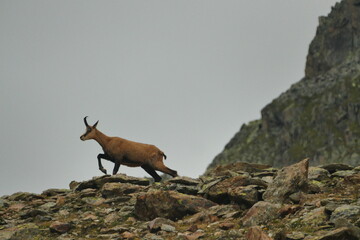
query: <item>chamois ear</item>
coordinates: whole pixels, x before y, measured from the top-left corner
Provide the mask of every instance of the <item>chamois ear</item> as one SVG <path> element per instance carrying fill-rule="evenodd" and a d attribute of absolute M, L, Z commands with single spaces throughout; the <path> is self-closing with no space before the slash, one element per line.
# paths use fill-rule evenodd
<path fill-rule="evenodd" d="M 93 126 L 93 128 L 97 128 L 96 127 L 99 121 L 97 121 Z"/>

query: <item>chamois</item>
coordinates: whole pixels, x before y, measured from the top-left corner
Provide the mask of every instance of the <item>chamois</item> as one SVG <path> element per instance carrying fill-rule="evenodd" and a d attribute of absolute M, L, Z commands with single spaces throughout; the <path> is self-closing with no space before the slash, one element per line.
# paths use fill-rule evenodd
<path fill-rule="evenodd" d="M 177 171 L 171 169 L 166 167 L 163 162 L 164 157 L 166 160 L 166 155 L 159 149 L 155 146 L 131 141 L 117 137 L 110 137 L 105 135 L 96 128 L 98 121 L 92 126 L 89 125 L 85 116 L 84 121 L 86 128 L 86 132 L 79 137 L 83 141 L 93 139 L 97 141 L 101 146 L 104 152 L 103 154 L 101 153 L 97 156 L 99 168 L 104 174 L 108 173 L 101 163 L 101 159 L 109 160 L 115 164 L 113 171 L 113 175 L 117 173 L 121 164 L 131 167 L 141 167 L 154 178 L 155 182 L 161 181 L 161 178 L 155 170 L 157 170 L 175 177 L 177 176 Z"/>

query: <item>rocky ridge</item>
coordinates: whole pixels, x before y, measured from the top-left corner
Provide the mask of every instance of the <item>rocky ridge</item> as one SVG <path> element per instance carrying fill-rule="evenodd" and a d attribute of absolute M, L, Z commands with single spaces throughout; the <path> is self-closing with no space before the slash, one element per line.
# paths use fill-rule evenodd
<path fill-rule="evenodd" d="M 360 177 L 360 168 L 342 164 L 331 164 L 315 167 L 309 167 L 309 159 L 305 159 L 298 163 L 278 170 L 267 165 L 243 163 L 235 163 L 225 166 L 220 166 L 197 179 L 179 177 L 153 184 L 149 179 L 131 177 L 121 174 L 111 176 L 106 175 L 81 182 L 70 182 L 70 189 L 48 189 L 39 194 L 20 192 L 0 197 L 0 240 L 53 239 L 63 240 L 82 239 L 150 239 L 154 240 L 169 239 L 189 240 L 202 239 L 293 240 L 319 240 L 360 239 L 360 203 L 359 199 Z"/>
<path fill-rule="evenodd" d="M 209 169 L 219 165 L 234 162 L 248 162 L 268 164 L 279 167 L 288 165 L 306 157 L 310 157 L 314 165 L 336 162 L 356 165 L 360 163 L 360 107 L 360 2 L 356 0 L 343 0 L 333 7 L 331 13 L 326 17 L 320 17 L 316 35 L 309 47 L 304 78 L 290 87 L 291 88 L 274 100 L 261 111 L 261 119 L 243 125 L 222 151 L 209 166 Z"/>

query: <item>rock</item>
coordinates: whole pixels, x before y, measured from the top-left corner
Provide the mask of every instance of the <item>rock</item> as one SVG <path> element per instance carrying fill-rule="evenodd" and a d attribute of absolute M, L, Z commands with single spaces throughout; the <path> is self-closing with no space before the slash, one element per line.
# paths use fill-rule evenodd
<path fill-rule="evenodd" d="M 246 207 L 250 207 L 260 200 L 260 194 L 258 190 L 258 186 L 254 185 L 250 185 L 248 186 L 243 186 L 229 189 L 228 194 L 231 201 L 236 203 L 240 205 L 245 205 Z"/>
<path fill-rule="evenodd" d="M 287 204 L 289 205 L 283 205 L 279 211 L 279 215 L 280 217 L 284 217 L 290 214 L 294 214 L 303 208 L 299 205 L 293 205 Z"/>
<path fill-rule="evenodd" d="M 111 224 L 119 220 L 120 218 L 118 214 L 116 213 L 111 213 L 107 215 L 106 215 L 104 219 L 104 223 L 107 224 Z"/>
<path fill-rule="evenodd" d="M 256 173 L 261 172 L 271 167 L 270 165 L 253 163 L 241 162 L 238 162 L 234 163 L 225 165 L 221 165 L 217 166 L 209 171 L 211 169 L 208 169 L 207 174 L 210 175 L 217 176 L 221 176 L 226 175 L 228 171 L 237 172 L 241 172 Z"/>
<path fill-rule="evenodd" d="M 328 180 L 330 177 L 330 173 L 326 169 L 318 167 L 309 167 L 308 178 L 310 180 L 314 180 L 319 181 Z"/>
<path fill-rule="evenodd" d="M 50 231 L 62 234 L 67 232 L 71 229 L 71 225 L 68 223 L 57 221 L 53 222 L 50 226 Z"/>
<path fill-rule="evenodd" d="M 54 202 L 48 202 L 44 204 L 43 204 L 40 206 L 39 207 L 40 210 L 48 212 L 54 207 L 56 206 L 56 203 Z"/>
<path fill-rule="evenodd" d="M 343 218 L 337 218 L 334 222 L 336 228 L 347 227 L 351 231 L 352 235 L 356 236 L 358 240 L 359 238 L 360 240 L 360 228 L 355 226 L 348 221 L 347 219 Z"/>
<path fill-rule="evenodd" d="M 168 180 L 167 181 L 167 182 L 172 183 L 180 184 L 190 186 L 197 186 L 200 182 L 200 180 L 199 179 L 195 179 L 188 177 L 174 177 L 176 178 L 172 178 Z"/>
<path fill-rule="evenodd" d="M 185 238 L 183 239 L 188 240 L 195 240 L 203 237 L 204 235 L 205 237 L 205 233 L 201 230 L 200 229 L 195 232 L 193 233 L 189 233 L 178 235 L 180 236 L 184 236 Z"/>
<path fill-rule="evenodd" d="M 9 203 L 4 199 L 1 199 L 0 197 L 0 209 L 3 208 L 9 207 Z"/>
<path fill-rule="evenodd" d="M 254 186 L 246 188 L 240 188 L 236 191 L 235 188 L 240 187 L 251 185 L 261 186 L 262 187 L 266 187 L 267 185 L 265 182 L 259 179 L 255 179 L 245 176 L 235 176 L 218 182 L 215 184 L 209 187 L 204 191 L 207 198 L 215 202 L 225 204 L 229 203 L 231 199 L 231 194 L 234 199 L 239 201 L 244 200 L 244 203 L 251 204 L 250 202 L 253 202 L 254 196 L 256 193 Z M 243 191 L 243 193 L 247 192 L 248 196 L 240 197 L 241 191 Z M 232 191 L 232 194 L 228 193 Z"/>
<path fill-rule="evenodd" d="M 337 171 L 331 174 L 331 177 L 338 177 L 342 178 L 351 176 L 355 174 L 356 172 L 352 170 L 345 170 L 341 171 Z"/>
<path fill-rule="evenodd" d="M 328 232 L 325 234 L 321 234 L 322 236 L 318 238 L 315 239 L 317 240 L 356 240 L 360 239 L 356 237 L 350 229 L 346 227 L 342 227 Z"/>
<path fill-rule="evenodd" d="M 265 232 L 263 232 L 261 228 L 257 226 L 249 228 L 249 229 L 246 235 L 246 239 L 249 240 L 273 240 L 272 238 L 268 236 Z"/>
<path fill-rule="evenodd" d="M 346 164 L 338 163 L 331 163 L 329 164 L 328 164 L 320 166 L 320 168 L 322 168 L 326 170 L 330 173 L 332 174 L 333 173 L 339 171 L 351 170 L 354 168 L 351 166 Z"/>
<path fill-rule="evenodd" d="M 176 230 L 176 228 L 174 226 L 166 224 L 162 224 L 161 226 L 161 230 L 167 232 L 175 232 Z"/>
<path fill-rule="evenodd" d="M 135 185 L 146 186 L 150 185 L 150 180 L 146 178 L 140 178 L 124 175 L 126 174 L 118 174 L 114 175 L 110 175 L 112 176 L 105 175 L 105 177 L 95 179 L 97 185 L 100 187 L 106 183 L 114 182 L 123 183 L 127 183 Z"/>
<path fill-rule="evenodd" d="M 287 167 L 285 167 L 278 171 L 278 173 L 273 182 L 269 185 L 267 189 L 263 195 L 263 199 L 275 203 L 284 203 L 289 202 L 289 196 L 294 193 L 301 191 L 307 192 L 308 180 L 308 173 L 309 159 L 304 159 L 298 163 Z"/>
<path fill-rule="evenodd" d="M 22 219 L 33 218 L 37 216 L 44 216 L 48 214 L 47 212 L 37 209 L 33 209 L 29 210 L 21 214 L 20 213 L 20 218 Z"/>
<path fill-rule="evenodd" d="M 126 183 L 143 186 L 147 186 L 150 184 L 150 180 L 145 178 L 137 178 L 125 175 L 126 174 L 117 174 L 115 175 L 106 175 L 99 177 L 94 177 L 93 179 L 86 181 L 81 182 L 75 187 L 74 188 L 75 191 L 80 191 L 87 188 L 98 189 L 100 189 L 104 184 L 109 183 Z M 72 185 L 76 185 L 75 183 Z"/>
<path fill-rule="evenodd" d="M 231 229 L 235 227 L 235 224 L 231 222 L 223 222 L 219 224 L 219 228 L 223 230 L 227 230 Z"/>
<path fill-rule="evenodd" d="M 43 199 L 43 197 L 41 195 L 32 193 L 24 192 L 18 192 L 13 194 L 8 197 L 8 200 L 13 201 L 30 201 L 36 199 Z"/>
<path fill-rule="evenodd" d="M 193 186 L 177 184 L 173 184 L 169 186 L 168 186 L 167 190 L 171 190 L 186 194 L 193 195 L 197 195 L 199 190 L 198 187 L 199 186 Z"/>
<path fill-rule="evenodd" d="M 135 239 L 136 237 L 137 236 L 133 233 L 126 231 L 127 232 L 123 232 L 121 235 L 122 238 L 120 239 Z"/>
<path fill-rule="evenodd" d="M 172 221 L 168 219 L 162 218 L 156 218 L 154 219 L 147 224 L 148 228 L 151 233 L 155 233 L 161 230 L 167 231 L 161 228 L 163 227 L 161 226 L 165 225 L 173 227 L 175 232 L 175 226 L 174 228 L 175 223 Z M 167 228 L 166 226 L 165 228 Z"/>
<path fill-rule="evenodd" d="M 343 205 L 341 206 L 336 208 L 332 214 L 331 215 L 330 221 L 333 222 L 334 222 L 339 218 L 344 218 L 352 222 L 356 220 L 360 217 L 360 206 L 352 205 Z"/>
<path fill-rule="evenodd" d="M 291 232 L 293 233 L 286 234 L 286 240 L 303 240 L 305 238 L 305 234 L 301 232 Z"/>
<path fill-rule="evenodd" d="M 348 184 L 357 185 L 359 185 L 360 183 L 360 172 L 359 174 L 357 170 L 357 173 L 349 176 L 345 176 L 344 178 L 344 182 Z"/>
<path fill-rule="evenodd" d="M 241 220 L 244 226 L 253 226 L 263 224 L 274 219 L 278 217 L 280 213 L 279 210 L 281 209 L 281 205 L 263 201 L 260 201 L 255 204 L 249 209 Z"/>
<path fill-rule="evenodd" d="M 0 239 L 13 240 L 34 240 L 40 234 L 40 230 L 38 226 L 33 223 L 29 223 L 25 224 L 21 224 L 17 226 L 11 231 L 0 232 Z"/>
<path fill-rule="evenodd" d="M 64 195 L 70 192 L 72 190 L 66 189 L 58 189 L 52 188 L 54 189 L 48 189 L 43 191 L 41 195 L 43 195 L 49 197 L 53 196 Z"/>
<path fill-rule="evenodd" d="M 135 215 L 141 220 L 150 220 L 159 217 L 167 218 L 173 220 L 182 218 L 187 215 L 191 215 L 201 211 L 202 210 L 217 205 L 210 201 L 200 197 L 192 196 L 187 195 L 172 191 L 168 191 L 156 190 L 157 191 L 149 192 L 144 194 L 140 194 L 137 198 L 135 206 Z"/>
<path fill-rule="evenodd" d="M 216 216 L 220 218 L 226 218 L 224 219 L 231 217 L 236 217 L 240 216 L 241 212 L 238 205 L 217 205 L 204 210 L 207 214 L 208 213 L 214 216 Z"/>
<path fill-rule="evenodd" d="M 135 193 L 133 192 L 138 192 L 144 189 L 144 187 L 142 186 L 125 183 L 115 182 L 110 182 L 104 184 L 101 189 L 101 193 L 103 197 L 108 198 L 119 196 L 126 194 Z"/>
<path fill-rule="evenodd" d="M 6 225 L 7 223 L 0 215 L 0 225 Z"/>
<path fill-rule="evenodd" d="M 22 209 L 26 207 L 25 204 L 21 203 L 13 203 L 15 204 L 11 204 L 8 208 L 8 210 L 15 211 L 13 212 L 18 212 L 22 210 Z"/>
<path fill-rule="evenodd" d="M 328 219 L 329 219 L 329 215 L 327 214 L 326 209 L 325 207 L 319 207 L 321 208 L 317 208 L 307 213 L 302 217 L 302 221 L 304 225 L 311 226 L 320 226 L 325 225 Z"/>
<path fill-rule="evenodd" d="M 209 212 L 205 211 L 202 211 L 193 215 L 189 218 L 184 221 L 185 223 L 190 224 L 196 224 L 209 223 L 213 223 L 219 221 L 219 217 Z"/>

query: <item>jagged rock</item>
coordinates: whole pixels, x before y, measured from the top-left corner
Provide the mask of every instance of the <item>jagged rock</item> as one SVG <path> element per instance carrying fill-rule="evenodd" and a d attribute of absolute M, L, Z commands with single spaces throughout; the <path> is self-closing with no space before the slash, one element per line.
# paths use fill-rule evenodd
<path fill-rule="evenodd" d="M 41 195 L 44 195 L 48 197 L 55 196 L 64 195 L 70 192 L 72 190 L 66 189 L 58 189 L 52 188 L 54 189 L 48 189 L 43 191 Z"/>
<path fill-rule="evenodd" d="M 217 205 L 204 210 L 205 211 L 210 214 L 218 217 L 221 218 L 237 217 L 240 216 L 241 212 L 238 206 L 236 205 Z"/>
<path fill-rule="evenodd" d="M 41 195 L 32 193 L 24 192 L 17 192 L 7 197 L 8 200 L 13 201 L 28 201 L 36 199 L 42 199 L 43 197 Z"/>
<path fill-rule="evenodd" d="M 185 223 L 190 224 L 196 224 L 209 223 L 213 223 L 218 221 L 219 219 L 219 217 L 218 217 L 212 213 L 206 211 L 202 211 L 193 215 L 189 218 L 184 221 Z"/>
<path fill-rule="evenodd" d="M 281 205 L 279 204 L 274 204 L 269 202 L 261 201 L 259 202 L 258 202 L 249 209 L 245 215 L 241 220 L 244 226 L 253 226 L 262 224 L 267 222 L 278 217 L 280 213 L 279 210 L 281 209 Z"/>
<path fill-rule="evenodd" d="M 242 190 L 247 191 L 254 187 L 250 187 L 246 189 L 241 189 L 235 190 L 235 188 L 240 187 L 251 185 L 254 185 L 262 187 L 266 187 L 267 185 L 265 182 L 259 179 L 255 179 L 245 176 L 234 176 L 236 177 L 231 177 L 221 181 L 217 182 L 203 191 L 205 194 L 205 196 L 211 200 L 216 202 L 225 204 L 230 202 L 231 198 L 230 193 L 228 192 L 232 192 L 232 196 L 234 196 L 234 199 L 241 200 L 237 194 L 236 195 L 236 191 L 240 191 Z"/>
<path fill-rule="evenodd" d="M 345 183 L 356 185 L 360 184 L 360 173 L 357 173 L 349 176 L 345 176 L 344 179 Z"/>
<path fill-rule="evenodd" d="M 260 194 L 258 190 L 258 186 L 254 185 L 250 185 L 248 186 L 243 186 L 234 188 L 230 188 L 228 192 L 230 200 L 240 205 L 245 205 L 246 207 L 250 207 L 260 200 Z"/>
<path fill-rule="evenodd" d="M 344 218 L 350 221 L 354 221 L 358 219 L 360 216 L 360 206 L 352 205 L 343 205 L 341 206 L 336 208 L 334 211 L 331 215 L 330 221 L 334 222 L 335 221 L 339 218 Z"/>
<path fill-rule="evenodd" d="M 311 211 L 306 213 L 302 218 L 302 221 L 304 225 L 311 226 L 319 226 L 326 225 L 327 220 L 329 219 L 329 215 L 328 215 L 325 207 L 319 207 L 321 208 L 317 208 Z"/>
<path fill-rule="evenodd" d="M 103 185 L 101 189 L 101 193 L 103 197 L 107 198 L 119 196 L 126 194 L 135 193 L 133 192 L 138 192 L 144 189 L 144 187 L 139 185 L 135 185 L 126 183 L 114 182 L 108 182 Z"/>
<path fill-rule="evenodd" d="M 154 219 L 147 224 L 148 228 L 151 233 L 154 233 L 159 231 L 162 230 L 167 231 L 161 228 L 163 227 L 161 226 L 165 225 L 169 225 L 173 227 L 174 227 L 175 223 L 172 221 L 168 219 L 162 218 L 156 218 Z M 174 229 L 175 231 L 175 228 Z"/>
<path fill-rule="evenodd" d="M 235 227 L 235 224 L 231 222 L 223 222 L 219 224 L 219 228 L 223 230 L 227 230 L 231 229 Z"/>
<path fill-rule="evenodd" d="M 346 227 L 342 227 L 328 232 L 324 234 L 323 232 L 320 237 L 309 239 L 310 240 L 332 240 L 358 240 L 357 236 L 353 235 L 353 233 L 350 229 Z"/>
<path fill-rule="evenodd" d="M 351 176 L 355 174 L 355 171 L 349 170 L 346 170 L 342 171 L 337 171 L 331 174 L 331 177 L 338 177 L 342 178 Z"/>
<path fill-rule="evenodd" d="M 36 224 L 32 223 L 29 223 L 25 224 L 21 224 L 10 230 L 6 231 L 1 231 L 0 234 L 0 239 L 3 240 L 32 240 L 36 239 L 36 238 L 40 232 L 40 230 L 38 226 Z"/>
<path fill-rule="evenodd" d="M 249 229 L 246 235 L 246 239 L 249 240 L 272 240 L 274 239 L 270 237 L 264 232 L 263 232 L 261 228 L 257 226 L 249 228 Z"/>
<path fill-rule="evenodd" d="M 85 197 L 80 199 L 82 200 L 82 201 L 90 205 L 97 206 L 103 204 L 105 201 L 105 199 L 100 197 Z"/>
<path fill-rule="evenodd" d="M 326 169 L 318 167 L 309 167 L 308 178 L 310 180 L 314 180 L 319 181 L 328 180 L 330 177 L 330 173 Z"/>
<path fill-rule="evenodd" d="M 174 183 L 190 186 L 197 186 L 200 182 L 200 180 L 198 179 L 194 179 L 189 177 L 185 177 L 183 176 L 181 177 L 176 177 L 168 180 L 169 183 Z"/>
<path fill-rule="evenodd" d="M 255 173 L 262 172 L 266 169 L 270 168 L 271 166 L 269 165 L 252 163 L 242 162 L 236 162 L 238 163 L 234 163 L 225 165 L 220 165 L 216 167 L 210 171 L 207 171 L 207 175 L 217 176 L 221 176 L 228 175 L 229 171 L 234 172 L 240 172 Z"/>
<path fill-rule="evenodd" d="M 140 194 L 137 198 L 135 206 L 135 213 L 138 218 L 142 220 L 149 220 L 153 219 L 157 217 L 161 217 L 168 218 L 172 220 L 179 219 L 183 218 L 184 216 L 194 214 L 202 210 L 216 205 L 216 204 L 206 199 L 200 197 L 192 196 L 187 195 L 172 191 L 166 191 L 156 190 L 158 191 L 149 192 L 144 194 Z"/>
<path fill-rule="evenodd" d="M 328 164 L 320 166 L 320 168 L 322 168 L 326 170 L 330 173 L 332 174 L 333 173 L 339 171 L 351 170 L 354 168 L 351 166 L 346 164 L 340 163 L 331 163 L 329 164 Z"/>
<path fill-rule="evenodd" d="M 63 233 L 64 233 L 68 232 L 71 228 L 71 224 L 63 222 L 57 221 L 53 222 L 50 226 L 50 231 L 62 234 Z"/>
<path fill-rule="evenodd" d="M 3 208 L 10 206 L 9 205 L 8 201 L 4 200 L 6 199 L 1 199 L 0 197 L 0 209 Z"/>
<path fill-rule="evenodd" d="M 33 218 L 37 216 L 44 216 L 48 214 L 47 212 L 37 209 L 33 209 L 29 210 L 21 214 L 20 213 L 20 218 L 22 219 Z"/>
<path fill-rule="evenodd" d="M 278 171 L 277 175 L 272 183 L 268 187 L 263 196 L 264 200 L 276 203 L 282 203 L 289 202 L 289 196 L 294 193 L 301 191 L 306 191 L 308 186 L 308 173 L 309 159 L 304 159 L 298 163 L 287 167 L 285 167 Z"/>
<path fill-rule="evenodd" d="M 106 175 L 98 177 L 94 177 L 93 179 L 79 183 L 74 189 L 76 191 L 80 191 L 87 188 L 100 189 L 104 184 L 109 183 L 128 183 L 136 185 L 147 186 L 150 184 L 150 180 L 145 178 L 137 178 L 125 175 L 126 174 L 118 174 L 114 175 Z"/>
<path fill-rule="evenodd" d="M 303 240 L 305 238 L 305 234 L 301 232 L 293 232 L 289 234 L 286 234 L 286 240 Z"/>

